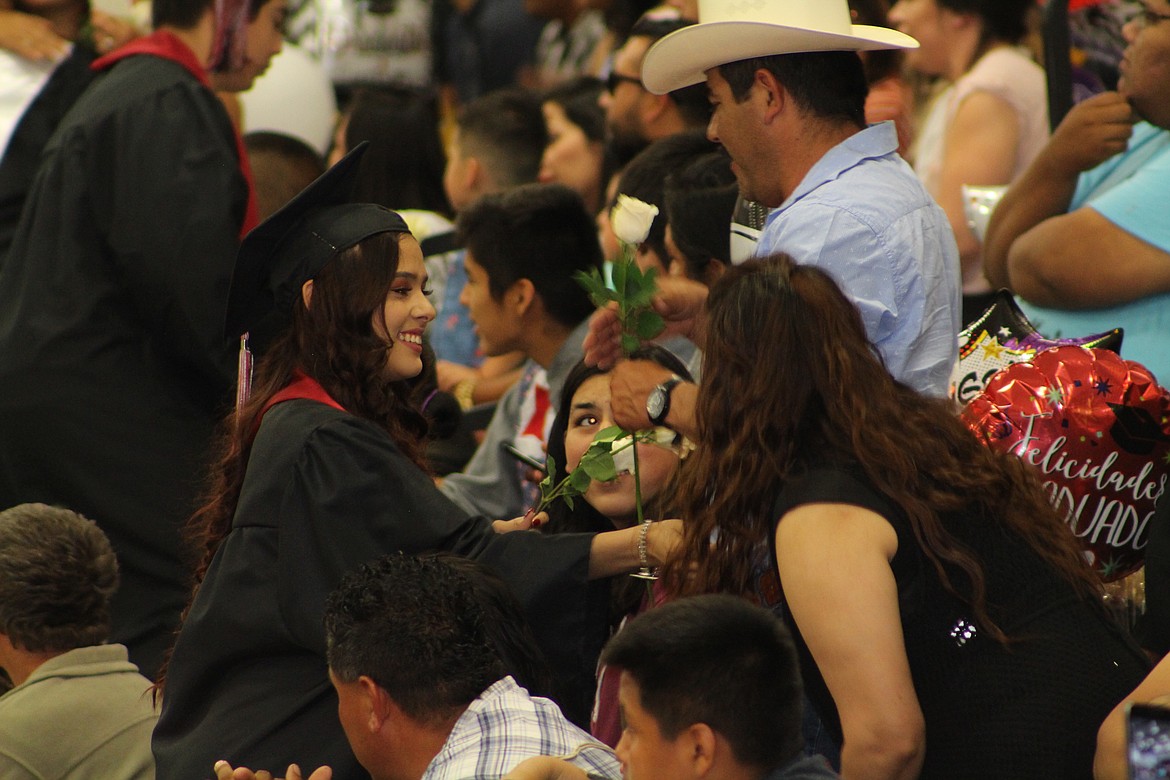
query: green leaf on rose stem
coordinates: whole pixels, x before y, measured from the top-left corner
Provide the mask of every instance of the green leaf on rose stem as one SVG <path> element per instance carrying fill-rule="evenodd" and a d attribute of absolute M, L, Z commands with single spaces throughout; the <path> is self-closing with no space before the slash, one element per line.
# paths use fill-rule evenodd
<path fill-rule="evenodd" d="M 574 274 L 574 278 L 580 286 L 586 290 L 594 306 L 603 307 L 612 301 L 617 300 L 617 294 L 606 285 L 599 272 L 595 269 L 589 274 L 579 271 Z"/>
<path fill-rule="evenodd" d="M 628 294 L 626 299 L 627 305 L 631 308 L 643 308 L 649 306 L 657 290 L 656 277 L 657 269 L 649 268 L 644 275 L 639 275 L 638 283 Z"/>
<path fill-rule="evenodd" d="M 563 499 L 570 511 L 574 511 L 574 506 L 573 497 L 569 494 L 563 494 Z"/>
<path fill-rule="evenodd" d="M 613 442 L 625 434 L 625 431 L 619 426 L 614 425 L 603 429 L 596 434 L 593 439 L 593 443 Z"/>
<path fill-rule="evenodd" d="M 546 459 L 545 463 L 546 471 L 546 477 L 542 480 L 541 485 L 548 483 L 551 487 L 553 476 L 556 471 L 556 465 L 554 457 L 550 454 L 546 454 Z"/>
<path fill-rule="evenodd" d="M 617 478 L 617 473 L 613 458 L 611 454 L 605 453 L 604 457 L 598 457 L 588 460 L 583 459 L 580 465 L 594 481 L 603 482 L 610 482 Z"/>
<path fill-rule="evenodd" d="M 638 349 L 641 345 L 640 340 L 636 337 L 627 333 L 623 333 L 621 337 L 621 345 L 623 353 L 629 355 Z"/>
<path fill-rule="evenodd" d="M 634 328 L 639 338 L 646 340 L 653 339 L 663 332 L 665 328 L 665 322 L 661 316 L 652 310 L 642 310 L 637 313 Z"/>
<path fill-rule="evenodd" d="M 583 468 L 576 468 L 569 476 L 570 487 L 578 494 L 582 494 L 587 491 L 591 481 L 589 474 Z"/>

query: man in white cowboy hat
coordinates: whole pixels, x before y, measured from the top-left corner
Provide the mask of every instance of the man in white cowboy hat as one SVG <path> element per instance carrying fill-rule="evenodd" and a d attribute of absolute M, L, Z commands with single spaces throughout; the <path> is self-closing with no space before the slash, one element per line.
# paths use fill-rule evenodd
<path fill-rule="evenodd" d="M 644 57 L 642 81 L 651 92 L 662 93 L 705 80 L 714 112 L 707 133 L 728 151 L 744 197 L 771 208 L 755 255 L 783 252 L 829 271 L 859 308 L 868 333 L 895 377 L 925 393 L 944 396 L 956 353 L 960 290 L 958 252 L 946 217 L 896 151 L 898 143 L 892 122 L 867 127 L 863 116 L 867 87 L 857 50 L 917 47 L 917 41 L 892 29 L 851 24 L 847 0 L 699 0 L 700 23 L 660 39 Z M 661 372 L 638 364 L 626 364 L 613 375 L 614 411 L 621 425 L 647 426 L 652 418 L 688 433 L 695 387 L 673 386 L 664 398 Z M 674 279 L 662 280 L 657 305 L 674 332 L 693 332 L 707 292 Z M 595 315 L 587 345 L 587 360 L 606 364 L 616 359 L 613 314 Z"/>

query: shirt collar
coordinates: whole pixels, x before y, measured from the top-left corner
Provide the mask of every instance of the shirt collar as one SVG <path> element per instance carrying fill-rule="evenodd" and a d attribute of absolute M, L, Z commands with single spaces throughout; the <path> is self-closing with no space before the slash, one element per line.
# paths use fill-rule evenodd
<path fill-rule="evenodd" d="M 787 199 L 767 216 L 766 223 L 770 222 L 795 203 L 827 182 L 835 180 L 848 170 L 867 160 L 883 157 L 897 151 L 898 143 L 895 126 L 892 121 L 885 121 L 868 127 L 852 135 L 831 149 L 817 161 Z"/>

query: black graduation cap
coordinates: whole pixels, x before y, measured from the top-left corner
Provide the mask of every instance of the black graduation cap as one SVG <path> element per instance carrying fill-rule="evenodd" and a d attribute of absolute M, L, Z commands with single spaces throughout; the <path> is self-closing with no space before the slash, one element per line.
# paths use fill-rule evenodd
<path fill-rule="evenodd" d="M 225 328 L 227 338 L 235 338 L 254 328 L 271 315 L 286 321 L 304 283 L 315 276 L 337 253 L 379 233 L 410 231 L 399 214 L 377 204 L 348 202 L 368 142 L 363 142 L 271 216 L 247 234 L 238 252 L 228 300 Z"/>

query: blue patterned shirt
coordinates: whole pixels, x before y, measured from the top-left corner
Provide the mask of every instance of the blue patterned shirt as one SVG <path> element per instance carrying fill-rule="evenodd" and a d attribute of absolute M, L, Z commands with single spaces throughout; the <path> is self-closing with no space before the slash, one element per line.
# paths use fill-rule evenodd
<path fill-rule="evenodd" d="M 427 768 L 421 780 L 452 780 L 501 778 L 522 761 L 535 756 L 561 757 L 593 777 L 621 780 L 620 766 L 611 749 L 568 721 L 554 702 L 544 698 L 532 697 L 509 676 L 497 681 L 480 695 L 459 718 L 443 747 Z"/>

